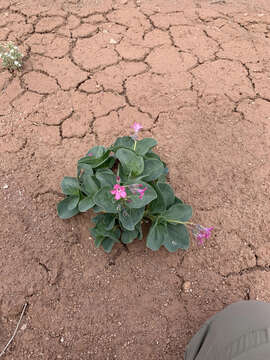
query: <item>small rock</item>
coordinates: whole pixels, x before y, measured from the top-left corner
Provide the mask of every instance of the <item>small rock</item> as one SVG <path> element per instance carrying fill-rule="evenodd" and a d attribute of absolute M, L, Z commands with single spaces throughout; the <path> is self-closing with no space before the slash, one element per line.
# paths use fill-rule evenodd
<path fill-rule="evenodd" d="M 21 330 L 25 330 L 27 327 L 26 323 L 25 325 L 24 323 L 21 327 Z"/>
<path fill-rule="evenodd" d="M 8 189 L 9 185 L 8 187 L 8 184 L 4 184 L 3 189 Z"/>
<path fill-rule="evenodd" d="M 110 40 L 110 44 L 117 44 L 117 41 L 115 39 L 111 38 Z"/>
<path fill-rule="evenodd" d="M 191 286 L 191 282 L 189 281 L 185 281 L 182 286 L 183 291 L 187 292 L 190 291 Z"/>

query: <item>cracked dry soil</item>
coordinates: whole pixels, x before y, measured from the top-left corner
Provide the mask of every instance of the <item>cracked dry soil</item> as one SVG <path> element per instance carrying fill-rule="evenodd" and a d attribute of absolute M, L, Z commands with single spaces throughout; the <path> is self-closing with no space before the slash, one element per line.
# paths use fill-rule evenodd
<path fill-rule="evenodd" d="M 0 123 L 1 221 L 0 248 L 0 347 L 4 347 L 15 326 L 24 303 L 28 301 L 29 307 L 15 340 L 4 359 L 83 360 L 125 359 L 181 360 L 188 341 L 204 320 L 231 302 L 242 299 L 270 300 L 270 245 L 269 238 L 270 208 L 269 166 L 270 141 L 270 0 L 221 0 L 53 0 L 0 0 L 0 41 L 15 41 L 26 56 L 22 73 L 13 74 L 0 70 Z M 164 249 L 156 253 L 146 250 L 144 241 L 131 244 L 128 251 L 119 246 L 109 255 L 94 248 L 89 236 L 90 215 L 86 214 L 67 221 L 60 220 L 56 213 L 56 204 L 60 199 L 60 181 L 64 175 L 75 176 L 76 160 L 95 144 L 111 144 L 116 137 L 129 134 L 130 124 L 135 120 L 144 125 L 143 136 L 154 136 L 158 141 L 158 151 L 170 169 L 170 182 L 179 197 L 194 207 L 194 220 L 215 227 L 215 234 L 202 248 L 192 244 L 189 251 L 170 254 Z"/>

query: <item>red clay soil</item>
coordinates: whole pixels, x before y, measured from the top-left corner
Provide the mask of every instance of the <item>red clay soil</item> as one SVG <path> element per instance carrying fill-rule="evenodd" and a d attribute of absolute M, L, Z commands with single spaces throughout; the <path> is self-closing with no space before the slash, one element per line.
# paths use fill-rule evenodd
<path fill-rule="evenodd" d="M 0 351 L 4 348 L 15 327 L 24 303 L 29 305 L 14 342 L 5 355 L 5 359 L 136 360 L 182 360 L 186 343 L 207 318 L 231 302 L 242 299 L 270 300 L 270 244 L 269 240 L 270 216 L 270 4 L 269 0 L 38 0 L 0 0 L 0 40 L 13 40 L 26 56 L 23 72 L 11 74 L 6 70 L 0 71 L 0 160 L 1 238 L 0 247 Z M 64 175 L 76 175 L 76 161 L 95 145 L 110 145 L 116 137 L 129 134 L 131 123 L 136 120 L 144 126 L 141 136 L 152 136 L 158 140 L 158 152 L 170 169 L 169 179 L 178 196 L 194 207 L 194 221 L 215 228 L 214 236 L 200 248 L 193 242 L 189 251 L 170 254 L 164 249 L 155 253 L 145 247 L 145 241 L 138 241 L 128 246 L 128 251 L 119 245 L 109 255 L 94 247 L 88 231 L 91 221 L 91 212 L 65 221 L 57 218 L 56 205 L 60 198 L 60 182 Z"/>

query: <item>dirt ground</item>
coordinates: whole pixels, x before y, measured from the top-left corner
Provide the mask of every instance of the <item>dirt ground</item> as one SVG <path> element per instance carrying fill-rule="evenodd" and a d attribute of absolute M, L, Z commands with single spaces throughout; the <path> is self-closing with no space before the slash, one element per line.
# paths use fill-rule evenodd
<path fill-rule="evenodd" d="M 0 41 L 13 40 L 25 54 L 25 66 L 21 73 L 11 74 L 5 70 L 0 71 L 0 199 L 1 203 L 0 218 L 0 352 L 4 348 L 15 327 L 24 303 L 29 305 L 14 342 L 4 359 L 129 360 L 182 360 L 186 343 L 207 318 L 231 302 L 243 299 L 270 300 L 270 163 L 270 0 L 22 0 L 0 0 Z M 169 180 L 177 195 L 194 207 L 194 222 L 215 227 L 214 236 L 200 248 L 194 241 L 187 252 L 168 253 L 165 249 L 155 253 L 146 248 L 144 240 L 128 245 L 128 251 L 119 245 L 109 255 L 94 247 L 88 231 L 91 221 L 91 212 L 65 221 L 57 217 L 56 210 L 62 177 L 76 175 L 76 161 L 95 145 L 110 145 L 117 136 L 128 135 L 134 119 L 144 126 L 141 136 L 153 136 L 159 143 L 157 151 L 170 169 Z"/>

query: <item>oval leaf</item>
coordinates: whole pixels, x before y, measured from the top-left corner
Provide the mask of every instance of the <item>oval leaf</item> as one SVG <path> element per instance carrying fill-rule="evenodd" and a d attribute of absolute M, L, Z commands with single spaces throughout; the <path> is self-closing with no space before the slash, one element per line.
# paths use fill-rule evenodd
<path fill-rule="evenodd" d="M 114 215 L 107 213 L 105 214 L 100 214 L 96 216 L 92 219 L 93 222 L 97 224 L 102 224 L 102 225 L 105 229 L 106 230 L 112 230 L 114 226 L 116 217 Z"/>
<path fill-rule="evenodd" d="M 153 187 L 147 183 L 140 181 L 140 183 L 142 186 L 142 188 L 147 188 L 142 199 L 139 198 L 139 194 L 137 195 L 130 193 L 129 196 L 130 202 L 127 202 L 127 207 L 132 208 L 140 208 L 144 207 L 152 201 L 157 198 L 157 194 Z"/>
<path fill-rule="evenodd" d="M 158 178 L 163 174 L 164 170 L 164 166 L 162 162 L 156 159 L 146 159 L 144 163 L 144 170 L 142 175 L 144 180 L 145 181 L 149 182 L 154 180 Z"/>
<path fill-rule="evenodd" d="M 78 204 L 80 200 L 80 196 L 76 195 L 72 195 L 74 196 L 69 196 L 69 199 L 68 210 L 72 210 L 77 207 Z"/>
<path fill-rule="evenodd" d="M 89 159 L 93 160 L 101 158 L 107 151 L 107 149 L 103 146 L 96 146 L 92 147 L 87 153 L 87 157 L 88 155 Z"/>
<path fill-rule="evenodd" d="M 117 241 L 114 239 L 106 237 L 102 242 L 101 244 L 105 252 L 110 253 L 114 245 Z"/>
<path fill-rule="evenodd" d="M 175 203 L 175 197 L 174 192 L 170 185 L 166 183 L 159 183 L 157 184 L 162 194 L 166 205 L 166 209 L 167 209 L 172 205 Z"/>
<path fill-rule="evenodd" d="M 93 170 L 91 165 L 82 163 L 78 163 L 77 168 L 77 176 L 80 177 L 82 173 L 88 174 L 89 175 L 93 175 Z"/>
<path fill-rule="evenodd" d="M 189 234 L 187 229 L 185 225 L 179 224 L 175 225 L 169 224 L 167 226 L 168 235 L 165 240 L 163 244 L 169 252 L 174 252 L 176 251 L 180 248 L 185 250 L 189 248 Z"/>
<path fill-rule="evenodd" d="M 113 196 L 110 192 L 113 189 L 110 187 L 104 187 L 97 192 L 94 198 L 94 200 L 95 204 L 102 208 L 105 211 L 109 213 L 117 213 L 118 211 L 117 209 L 118 205 Z"/>
<path fill-rule="evenodd" d="M 95 227 L 90 229 L 90 232 L 92 236 L 96 239 L 103 239 L 106 237 L 108 237 L 115 240 L 115 241 L 119 241 L 119 240 L 121 233 L 119 228 L 117 228 L 113 230 L 107 231 L 103 225 L 104 224 L 98 223 Z"/>
<path fill-rule="evenodd" d="M 105 160 L 105 161 L 96 167 L 96 169 L 99 169 L 112 168 L 116 160 L 114 157 L 110 156 Z"/>
<path fill-rule="evenodd" d="M 167 211 L 162 214 L 162 218 L 171 223 L 175 223 L 184 222 L 188 221 L 191 217 L 192 215 L 192 209 L 189 205 L 183 204 L 177 203 L 179 204 L 172 205 Z"/>
<path fill-rule="evenodd" d="M 151 214 L 158 214 L 163 213 L 166 209 L 166 203 L 163 195 L 158 185 L 160 184 L 155 184 L 157 185 L 153 185 L 157 194 L 157 198 L 151 202 L 149 206 L 149 210 Z"/>
<path fill-rule="evenodd" d="M 71 177 L 64 177 L 62 181 L 61 186 L 63 193 L 67 195 L 75 195 L 79 194 L 79 184 L 77 178 Z"/>
<path fill-rule="evenodd" d="M 95 177 L 88 174 L 83 174 L 82 181 L 83 179 L 83 183 L 81 187 L 82 191 L 89 196 L 94 196 L 98 190 L 99 189 L 95 181 Z"/>
<path fill-rule="evenodd" d="M 133 149 L 134 147 L 135 142 L 132 138 L 128 136 L 123 136 L 125 137 L 121 137 L 116 140 L 113 146 L 113 151 L 115 152 L 120 148 L 124 148 Z"/>
<path fill-rule="evenodd" d="M 89 150 L 89 151 L 85 157 L 81 158 L 78 162 L 78 166 L 80 166 L 80 164 L 87 164 L 91 165 L 92 168 L 95 168 L 99 166 L 105 162 L 109 156 L 110 152 L 110 150 L 107 150 L 105 147 L 101 146 L 96 146 Z"/>
<path fill-rule="evenodd" d="M 142 157 L 143 156 L 138 155 L 133 151 L 128 149 L 120 148 L 116 153 L 116 158 L 118 158 L 121 163 L 123 167 L 123 169 L 126 174 L 130 174 L 132 176 L 137 176 L 141 174 L 143 172 L 144 168 L 144 161 Z"/>
<path fill-rule="evenodd" d="M 65 198 L 65 199 L 58 203 L 57 208 L 58 216 L 63 219 L 67 219 L 78 214 L 79 212 L 78 208 L 77 207 L 71 210 L 69 210 L 69 204 L 74 200 L 69 197 Z"/>
<path fill-rule="evenodd" d="M 159 224 L 157 219 L 156 222 L 151 227 L 148 234 L 146 243 L 147 247 L 153 250 L 153 251 L 157 251 L 164 242 L 167 236 L 167 224 Z"/>
<path fill-rule="evenodd" d="M 157 141 L 155 139 L 151 138 L 145 138 L 136 142 L 136 146 L 134 150 L 135 150 L 137 154 L 142 155 L 144 155 L 150 151 L 153 147 L 157 145 Z"/>
<path fill-rule="evenodd" d="M 120 212 L 119 213 L 119 220 L 122 226 L 127 230 L 131 231 L 135 229 L 135 225 L 143 218 L 144 212 L 144 207 L 138 209 L 122 208 Z"/>
<path fill-rule="evenodd" d="M 124 230 L 122 233 L 121 240 L 122 243 L 127 244 L 131 243 L 135 238 L 136 240 L 137 234 L 138 236 L 138 232 L 137 230 L 129 231 Z"/>
<path fill-rule="evenodd" d="M 160 156 L 155 153 L 151 151 L 149 152 L 146 154 L 145 154 L 144 158 L 147 159 L 157 159 L 161 161 Z"/>
<path fill-rule="evenodd" d="M 92 196 L 87 196 L 89 197 L 86 197 L 79 202 L 79 206 L 78 207 L 80 212 L 84 212 L 88 210 L 94 206 L 95 204 L 95 203 Z"/>
<path fill-rule="evenodd" d="M 112 188 L 116 183 L 116 175 L 109 169 L 106 169 L 102 170 L 98 170 L 96 173 L 96 177 L 100 183 L 100 184 L 102 187 L 109 186 Z"/>

